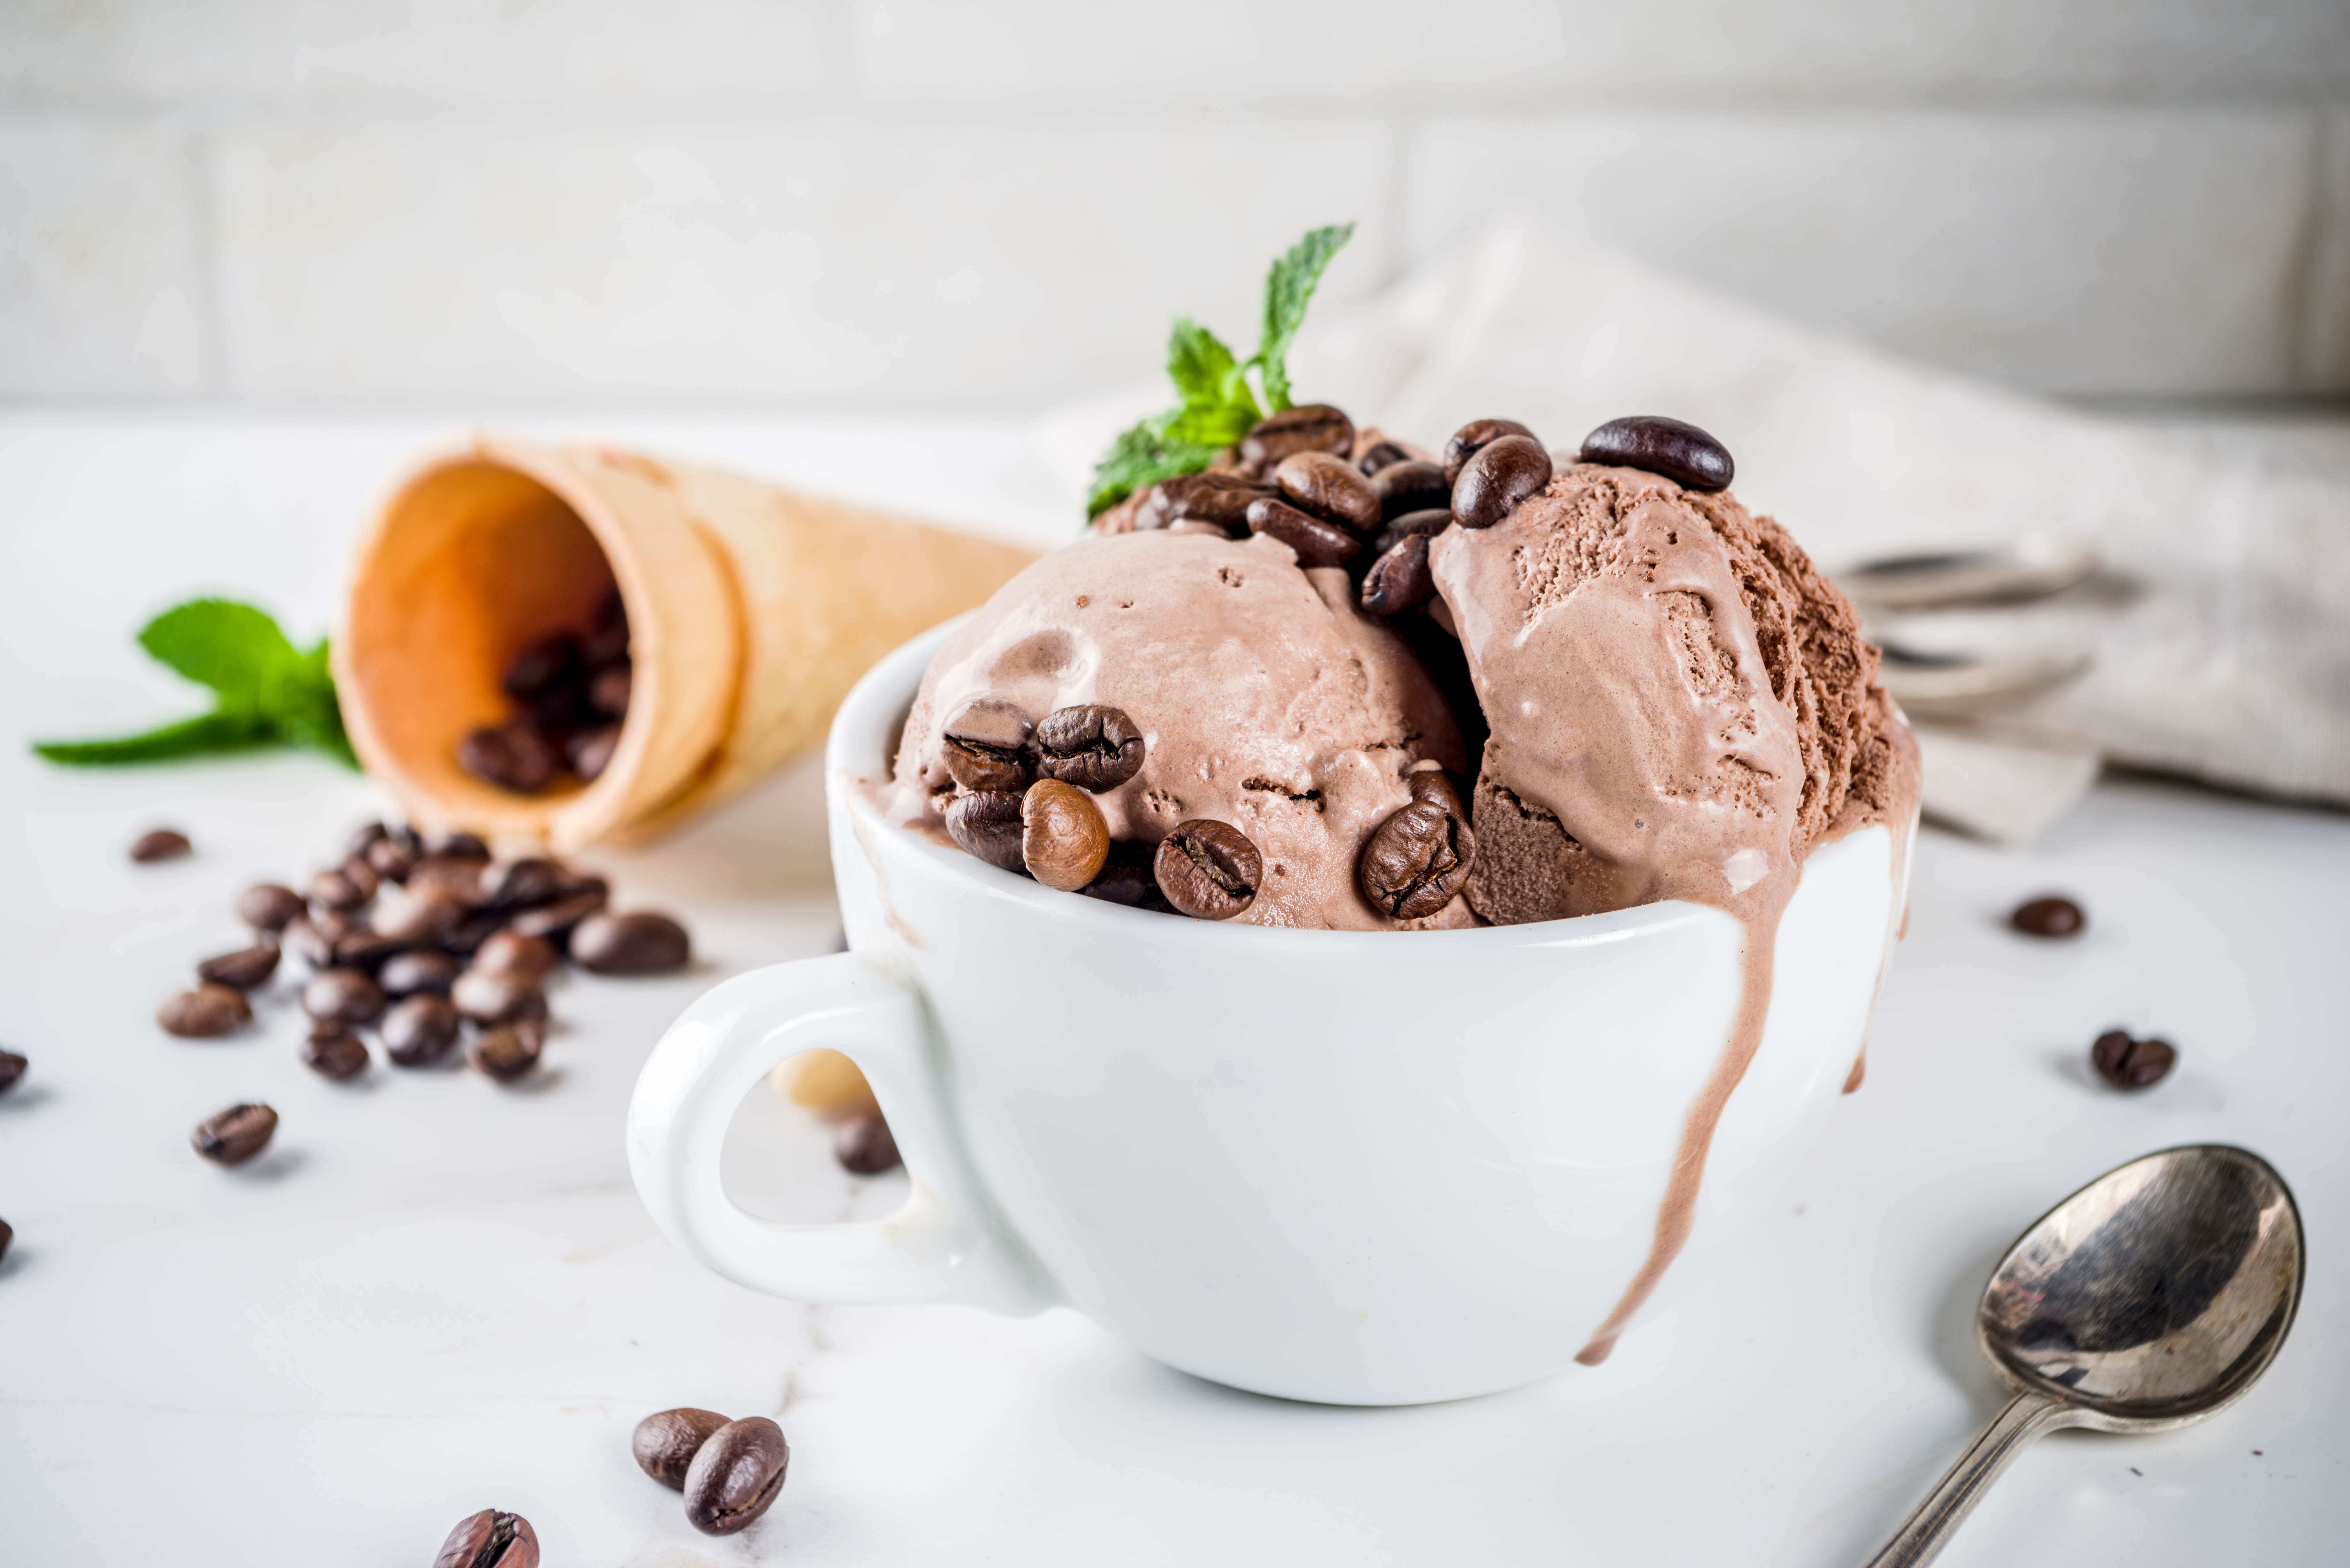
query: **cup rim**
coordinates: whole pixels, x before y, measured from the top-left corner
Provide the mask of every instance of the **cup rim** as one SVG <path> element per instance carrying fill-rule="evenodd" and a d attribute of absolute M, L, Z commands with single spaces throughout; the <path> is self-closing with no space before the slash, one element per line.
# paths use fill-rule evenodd
<path fill-rule="evenodd" d="M 950 618 L 899 646 L 872 667 L 844 699 L 828 733 L 825 761 L 828 811 L 847 812 L 855 836 L 875 853 L 886 843 L 936 874 L 961 880 L 972 895 L 1048 922 L 1149 921 L 1154 941 L 1326 943 L 1410 940 L 1414 951 L 1437 952 L 1439 943 L 1533 948 L 1582 947 L 1654 935 L 1712 918 L 1737 919 L 1731 912 L 1680 898 L 1554 920 L 1435 930 L 1331 930 L 1184 919 L 1051 889 L 888 820 L 866 792 L 877 763 L 890 756 L 933 652 L 952 632 L 979 612 L 973 610 Z M 1882 824 L 1870 824 L 1813 847 L 1798 874 L 1821 856 L 1837 857 L 1868 832 L 1887 832 Z"/>

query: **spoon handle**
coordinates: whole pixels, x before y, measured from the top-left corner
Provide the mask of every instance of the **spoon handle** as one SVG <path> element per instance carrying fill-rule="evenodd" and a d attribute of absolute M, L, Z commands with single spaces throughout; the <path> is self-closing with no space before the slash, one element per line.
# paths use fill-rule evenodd
<path fill-rule="evenodd" d="M 2033 1439 L 2059 1424 L 2069 1408 L 2065 1402 L 2042 1393 L 2029 1392 L 2017 1395 L 1995 1417 L 1934 1487 L 1887 1544 L 1868 1563 L 1866 1568 L 1921 1568 L 1937 1556 L 1948 1539 L 2012 1459 Z"/>

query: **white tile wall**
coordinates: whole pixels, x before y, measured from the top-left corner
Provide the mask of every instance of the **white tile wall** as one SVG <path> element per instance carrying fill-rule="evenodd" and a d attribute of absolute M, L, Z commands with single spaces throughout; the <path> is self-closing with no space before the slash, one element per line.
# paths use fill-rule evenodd
<path fill-rule="evenodd" d="M 1103 0 L 0 0 L 0 398 L 495 398 L 1024 403 L 1152 369 L 1170 314 L 1189 310 L 1245 340 L 1263 261 L 1306 223 L 1357 216 L 1362 236 L 1331 277 L 1335 296 L 1369 292 L 1513 197 L 1582 217 L 1598 236 L 1712 284 L 1944 363 L 2033 387 L 2116 395 L 2350 391 L 2350 0 L 1196 0 L 1179 10 Z"/>

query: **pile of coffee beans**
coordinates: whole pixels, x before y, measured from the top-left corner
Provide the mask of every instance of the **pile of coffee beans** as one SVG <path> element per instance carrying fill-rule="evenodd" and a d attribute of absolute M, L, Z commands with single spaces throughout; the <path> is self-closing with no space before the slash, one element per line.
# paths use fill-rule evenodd
<path fill-rule="evenodd" d="M 630 696 L 632 675 L 628 618 L 617 589 L 601 600 L 584 631 L 555 635 L 526 647 L 510 660 L 501 677 L 501 690 L 515 705 L 513 716 L 504 723 L 475 728 L 458 743 L 456 760 L 468 774 L 504 791 L 528 795 L 544 792 L 567 777 L 590 784 L 602 774 L 616 749 Z"/>
<path fill-rule="evenodd" d="M 774 1420 L 757 1417 L 735 1420 L 705 1409 L 683 1407 L 657 1413 L 638 1423 L 631 1446 L 639 1467 L 659 1483 L 683 1493 L 686 1517 L 696 1530 L 713 1536 L 735 1533 L 757 1520 L 773 1505 L 785 1480 L 791 1453 L 784 1434 Z"/>
<path fill-rule="evenodd" d="M 665 914 L 611 912 L 607 882 L 545 857 L 497 859 L 479 838 L 461 832 L 432 837 L 378 822 L 358 831 L 338 863 L 317 871 L 301 890 L 271 882 L 251 887 L 235 900 L 235 913 L 253 929 L 253 943 L 198 963 L 198 986 L 166 1002 L 157 1017 L 166 1032 L 187 1037 L 213 1037 L 236 1030 L 254 1016 L 247 993 L 271 981 L 287 950 L 310 970 L 299 999 L 314 1024 L 302 1048 L 303 1063 L 329 1079 L 349 1079 L 366 1071 L 371 1055 L 359 1031 L 373 1029 L 393 1064 L 414 1068 L 441 1061 L 462 1044 L 472 1066 L 502 1084 L 525 1077 L 540 1061 L 549 1013 L 542 984 L 566 960 L 598 975 L 632 975 L 673 972 L 691 961 L 691 941 L 683 927 Z M 208 1148 L 199 1148 L 227 1164 L 245 1157 L 234 1140 Z"/>
<path fill-rule="evenodd" d="M 528 1521 L 518 1514 L 486 1509 L 461 1521 L 451 1532 L 435 1559 L 433 1568 L 538 1568 L 541 1550 L 535 1532 Z"/>
<path fill-rule="evenodd" d="M 987 695 L 964 702 L 943 725 L 940 761 L 958 789 L 942 812 L 950 836 L 969 854 L 1057 890 L 1083 893 L 1129 906 L 1222 920 L 1247 908 L 1262 880 L 1262 858 L 1253 843 L 1229 824 L 1203 819 L 1182 823 L 1156 848 L 1114 843 L 1094 795 L 1126 784 L 1144 765 L 1146 744 L 1141 729 L 1121 709 L 1095 703 L 1063 707 L 1035 722 L 1007 699 Z"/>

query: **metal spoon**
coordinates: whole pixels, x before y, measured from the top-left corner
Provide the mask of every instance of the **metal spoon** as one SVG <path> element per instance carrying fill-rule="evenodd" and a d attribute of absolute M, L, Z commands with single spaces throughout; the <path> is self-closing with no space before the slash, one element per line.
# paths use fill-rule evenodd
<path fill-rule="evenodd" d="M 2024 1233 L 1991 1277 L 1978 1307 L 1975 1334 L 1981 1349 L 2017 1393 L 1869 1564 L 1869 1568 L 1918 1568 L 1931 1561 L 1992 1481 L 2030 1440 L 2051 1429 L 2075 1426 L 2126 1434 L 2166 1430 L 2206 1418 L 2242 1396 L 2271 1363 L 2293 1321 L 2304 1272 L 2301 1221 L 2292 1193 L 2271 1166 L 2241 1148 L 2205 1144 L 2160 1151 L 2125 1165 L 2071 1196 Z"/>
<path fill-rule="evenodd" d="M 2095 572 L 2102 559 L 2094 545 L 2029 532 L 1997 545 L 1878 558 L 1853 565 L 1835 574 L 1836 582 L 1855 602 L 1877 610 L 1918 609 L 1970 602 L 2029 599 L 2047 597 L 2076 585 Z"/>

